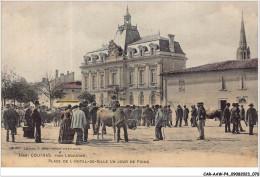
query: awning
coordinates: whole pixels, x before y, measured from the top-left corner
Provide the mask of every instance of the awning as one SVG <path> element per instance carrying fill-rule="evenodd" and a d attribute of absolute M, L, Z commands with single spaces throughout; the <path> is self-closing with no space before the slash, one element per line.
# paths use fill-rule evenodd
<path fill-rule="evenodd" d="M 62 100 L 58 100 L 57 103 L 77 103 L 81 101 L 79 100 L 74 100 L 64 99 Z"/>

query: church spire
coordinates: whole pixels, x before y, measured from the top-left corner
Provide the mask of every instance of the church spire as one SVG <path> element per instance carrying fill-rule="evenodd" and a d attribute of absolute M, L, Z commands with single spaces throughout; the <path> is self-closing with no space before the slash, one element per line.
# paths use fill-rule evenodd
<path fill-rule="evenodd" d="M 244 24 L 243 11 L 242 12 L 241 28 L 240 31 L 240 39 L 239 46 L 237 50 L 237 60 L 242 60 L 249 59 L 250 57 L 250 51 L 249 47 L 247 47 L 246 37 Z"/>
<path fill-rule="evenodd" d="M 127 4 L 126 15 L 124 17 L 124 24 L 126 25 L 130 24 L 128 25 L 131 25 L 131 16 L 129 12 L 128 6 Z"/>

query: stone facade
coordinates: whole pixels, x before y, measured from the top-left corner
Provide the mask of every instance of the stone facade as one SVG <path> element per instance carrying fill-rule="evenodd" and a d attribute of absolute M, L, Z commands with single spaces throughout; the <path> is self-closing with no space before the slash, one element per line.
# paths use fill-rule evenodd
<path fill-rule="evenodd" d="M 161 73 L 178 69 L 186 68 L 186 61 L 187 59 L 178 42 L 174 41 L 174 35 L 169 35 L 168 38 L 161 37 L 159 33 L 154 35 L 143 37 L 141 38 L 136 26 L 131 26 L 131 17 L 127 8 L 127 13 L 124 18 L 124 25 L 119 26 L 116 34 L 115 41 L 111 40 L 108 45 L 103 45 L 102 48 L 87 53 L 84 57 L 84 62 L 80 67 L 82 75 L 82 89 L 96 95 L 96 100 L 99 105 L 107 105 L 111 104 L 111 95 L 109 91 L 116 87 L 120 88 L 122 91 L 120 102 L 121 105 L 144 105 L 149 104 L 153 105 L 162 103 L 164 94 L 162 77 L 160 75 Z"/>
<path fill-rule="evenodd" d="M 199 102 L 204 102 L 206 109 L 222 109 L 226 102 L 233 103 L 238 102 L 245 105 L 245 108 L 248 108 L 248 103 L 253 103 L 257 109 L 258 105 L 258 59 L 249 59 L 247 60 L 238 61 L 236 60 L 223 62 L 205 65 L 200 66 L 191 68 L 177 72 L 165 73 L 164 77 L 166 80 L 168 93 L 164 100 L 164 104 L 170 104 L 175 107 L 179 104 L 182 105 L 186 105 L 190 108 L 191 105 L 195 105 Z"/>

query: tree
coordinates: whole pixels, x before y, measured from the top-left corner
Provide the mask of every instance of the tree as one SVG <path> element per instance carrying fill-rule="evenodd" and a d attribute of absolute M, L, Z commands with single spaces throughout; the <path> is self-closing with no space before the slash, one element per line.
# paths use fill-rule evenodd
<path fill-rule="evenodd" d="M 95 101 L 96 99 L 94 94 L 90 94 L 90 93 L 86 91 L 82 91 L 80 95 L 78 97 L 79 99 L 87 101 L 90 103 L 96 102 Z"/>
<path fill-rule="evenodd" d="M 16 82 L 19 78 L 19 76 L 15 73 L 14 69 L 10 69 L 6 66 L 4 66 L 2 71 L 1 72 L 1 96 L 2 94 L 1 98 L 3 102 L 2 106 L 6 104 L 6 100 L 10 99 L 13 96 L 9 95 L 13 92 L 10 92 L 11 87 L 13 86 L 12 84 Z"/>
<path fill-rule="evenodd" d="M 126 95 L 126 90 L 125 88 L 121 88 L 118 86 L 117 86 L 113 88 L 109 90 L 108 89 L 108 94 L 109 94 L 111 99 L 114 101 L 125 100 L 124 95 Z"/>
<path fill-rule="evenodd" d="M 21 103 L 26 103 L 33 102 L 37 100 L 38 100 L 38 95 L 36 90 L 31 84 L 27 83 L 26 79 L 22 77 L 20 77 L 15 73 L 13 69 L 11 70 L 6 67 L 4 67 L 4 69 L 2 72 L 2 101 L 4 102 L 4 106 L 7 99 L 8 100 L 13 100 L 14 106 L 16 102 L 17 101 Z"/>
<path fill-rule="evenodd" d="M 50 108 L 52 108 L 52 103 L 54 99 L 62 99 L 66 94 L 59 86 L 60 83 L 56 83 L 56 81 L 54 79 L 50 74 L 46 73 L 46 77 L 44 78 L 43 78 L 42 82 L 37 83 L 36 86 L 37 90 L 42 93 L 49 99 L 50 103 Z"/>
<path fill-rule="evenodd" d="M 25 84 L 23 84 L 21 89 L 22 91 L 22 98 L 21 96 L 18 100 L 17 98 L 17 101 L 24 103 L 34 102 L 39 99 L 38 97 L 38 93 L 36 88 L 32 85 L 27 83 Z"/>

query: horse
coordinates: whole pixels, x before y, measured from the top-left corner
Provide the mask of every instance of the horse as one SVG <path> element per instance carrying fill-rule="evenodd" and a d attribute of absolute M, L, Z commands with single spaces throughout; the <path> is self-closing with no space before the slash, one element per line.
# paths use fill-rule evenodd
<path fill-rule="evenodd" d="M 212 119 L 216 118 L 220 121 L 220 125 L 218 126 L 222 126 L 222 111 L 219 109 L 215 110 L 210 110 L 206 111 L 206 118 L 208 119 Z"/>
<path fill-rule="evenodd" d="M 113 117 L 114 117 L 114 113 L 111 109 L 107 108 L 99 108 L 97 111 L 96 129 L 97 135 L 97 139 L 99 139 L 99 132 L 100 126 L 102 123 L 102 128 L 101 135 L 103 140 L 103 138 L 104 130 L 106 126 L 111 127 L 113 128 L 114 136 L 114 141 L 116 138 L 116 130 L 115 123 Z M 137 121 L 133 119 L 128 119 L 127 122 L 128 128 L 131 129 L 136 129 L 136 123 Z"/>

